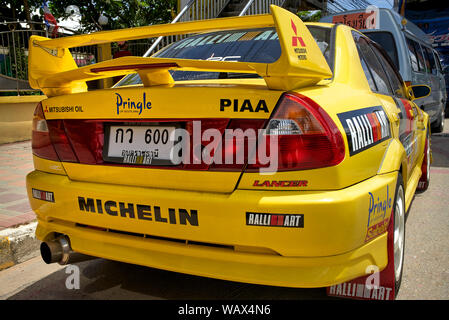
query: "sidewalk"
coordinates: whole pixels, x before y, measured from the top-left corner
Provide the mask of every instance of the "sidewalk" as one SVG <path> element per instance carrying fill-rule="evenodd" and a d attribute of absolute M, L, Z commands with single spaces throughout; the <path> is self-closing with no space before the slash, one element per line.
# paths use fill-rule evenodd
<path fill-rule="evenodd" d="M 31 222 L 36 219 L 36 217 L 29 204 L 27 195 L 25 178 L 27 174 L 34 169 L 32 160 L 31 141 L 15 143 L 0 145 L 0 231 L 4 229 Z"/>
<path fill-rule="evenodd" d="M 32 160 L 31 141 L 0 145 L 0 270 L 7 268 L 15 264 L 20 263 L 39 254 L 39 241 L 37 241 L 34 234 L 36 225 L 36 216 L 29 205 L 26 188 L 26 175 L 34 169 Z"/>

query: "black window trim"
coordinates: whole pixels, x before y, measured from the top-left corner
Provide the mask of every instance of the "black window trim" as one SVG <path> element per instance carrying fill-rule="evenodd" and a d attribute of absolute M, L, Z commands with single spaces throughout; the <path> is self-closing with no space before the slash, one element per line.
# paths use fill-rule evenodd
<path fill-rule="evenodd" d="M 395 74 L 399 79 L 402 84 L 404 90 L 404 81 L 401 75 L 395 66 L 393 62 L 387 52 L 376 42 L 370 39 L 369 37 L 362 34 L 358 34 L 366 40 L 369 46 L 375 47 L 387 62 L 390 66 Z M 371 48 L 372 51 L 387 77 L 388 84 L 390 93 L 389 95 L 393 97 L 393 96 L 399 98 L 404 98 L 404 96 L 400 96 L 396 94 L 396 93 L 393 89 L 392 81 L 391 77 L 383 65 L 378 56 L 376 52 Z M 372 78 L 375 86 L 377 90 L 375 92 L 370 88 L 372 92 L 379 94 L 385 95 L 385 93 L 378 91 L 378 87 L 376 83 L 372 74 L 371 69 L 367 63 L 366 64 L 366 59 L 361 52 L 361 57 L 365 62 Z M 357 47 L 359 43 L 355 43 Z M 365 77 L 366 79 L 366 74 Z"/>
<path fill-rule="evenodd" d="M 404 82 L 402 77 L 396 68 L 395 68 L 393 63 L 391 59 L 385 50 L 377 43 L 373 41 L 372 40 L 369 44 L 376 48 L 383 57 L 390 65 L 390 66 L 395 74 L 399 79 L 401 84 L 402 84 L 404 91 Z M 383 65 L 376 53 L 377 52 L 374 52 L 385 73 L 387 76 L 391 91 L 393 96 L 400 98 L 406 98 L 403 96 L 398 96 L 393 88 L 391 77 Z"/>
<path fill-rule="evenodd" d="M 393 92 L 389 77 L 387 73 L 383 67 L 382 68 L 387 77 L 388 86 L 390 93 L 388 94 L 379 91 L 378 86 L 372 73 L 371 69 L 369 65 L 366 61 L 366 58 L 359 48 L 358 39 L 356 40 L 353 35 L 357 35 L 360 38 L 362 38 L 366 40 L 369 46 L 371 42 L 372 43 L 376 43 L 370 39 L 370 38 L 359 32 L 352 31 L 354 41 L 360 58 L 364 60 L 368 70 L 373 80 L 373 82 L 376 88 L 376 90 L 371 90 L 373 89 L 369 86 L 371 91 L 378 94 L 384 95 L 388 95 L 393 96 Z M 378 59 L 376 54 L 373 50 L 373 53 L 376 57 L 377 60 L 381 66 L 383 66 L 382 65 Z M 369 82 L 365 74 L 365 78 L 369 84 Z M 371 47 L 370 50 L 372 51 Z"/>
<path fill-rule="evenodd" d="M 384 30 L 374 30 L 372 31 L 365 31 L 364 34 L 375 33 L 387 33 L 391 35 L 393 39 L 393 44 L 396 54 L 397 64 L 397 68 L 400 69 L 399 60 L 399 54 L 398 49 L 396 44 L 396 40 L 392 32 Z M 376 42 L 375 41 L 370 38 L 371 41 L 374 42 Z M 368 37 L 369 39 L 369 36 Z"/>

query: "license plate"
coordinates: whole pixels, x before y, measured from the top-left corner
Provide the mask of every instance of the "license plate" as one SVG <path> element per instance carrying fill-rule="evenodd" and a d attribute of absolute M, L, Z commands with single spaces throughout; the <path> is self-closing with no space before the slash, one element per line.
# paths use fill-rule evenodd
<path fill-rule="evenodd" d="M 126 164 L 149 165 L 173 165 L 170 154 L 175 142 L 170 141 L 170 136 L 176 128 L 175 126 L 138 126 L 112 125 L 105 128 L 105 145 L 102 158 L 106 161 Z"/>

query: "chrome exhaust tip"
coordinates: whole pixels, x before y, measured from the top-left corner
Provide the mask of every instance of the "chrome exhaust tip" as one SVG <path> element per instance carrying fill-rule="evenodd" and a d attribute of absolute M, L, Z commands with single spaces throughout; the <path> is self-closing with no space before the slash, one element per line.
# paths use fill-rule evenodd
<path fill-rule="evenodd" d="M 57 263 L 61 265 L 66 265 L 70 263 L 80 262 L 88 260 L 95 259 L 95 257 L 90 256 L 75 252 L 71 248 L 69 238 L 66 236 L 61 236 L 55 240 L 41 243 L 40 248 L 41 256 L 43 260 L 46 264 Z"/>

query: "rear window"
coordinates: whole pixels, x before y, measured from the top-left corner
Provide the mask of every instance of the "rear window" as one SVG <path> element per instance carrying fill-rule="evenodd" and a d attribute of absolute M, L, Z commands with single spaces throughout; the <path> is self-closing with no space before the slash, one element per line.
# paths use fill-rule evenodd
<path fill-rule="evenodd" d="M 428 61 L 429 65 L 428 72 L 430 72 L 435 75 L 437 74 L 437 69 L 434 57 L 432 50 L 428 47 L 423 47 L 424 50 L 425 48 L 426 57 L 426 61 Z"/>
<path fill-rule="evenodd" d="M 415 48 L 414 41 L 408 38 L 406 38 L 407 40 L 407 44 L 410 56 L 412 70 L 415 71 L 419 71 L 417 54 Z"/>
<path fill-rule="evenodd" d="M 396 68 L 399 70 L 399 65 L 396 45 L 394 39 L 393 35 L 389 32 L 364 32 L 370 39 L 378 43 L 387 53 L 393 62 Z"/>
<path fill-rule="evenodd" d="M 156 53 L 153 57 L 164 58 L 187 59 L 222 61 L 253 62 L 262 63 L 272 63 L 279 59 L 281 52 L 278 36 L 274 28 L 260 28 L 257 29 L 221 31 L 210 33 L 194 35 L 174 43 Z M 233 73 L 223 72 L 170 71 L 171 74 L 175 81 L 190 80 L 216 79 L 237 78 L 249 78 L 260 77 L 256 74 Z M 331 28 L 313 27 L 307 26 L 331 68 L 333 64 L 331 56 L 330 36 Z M 141 80 L 137 73 L 126 77 L 115 86 L 122 86 L 136 84 L 140 84 Z"/>
<path fill-rule="evenodd" d="M 425 60 L 422 52 L 421 47 L 418 43 L 412 40 L 411 39 L 413 46 L 415 47 L 416 57 L 417 55 L 418 65 L 419 71 L 424 72 L 426 72 Z"/>

